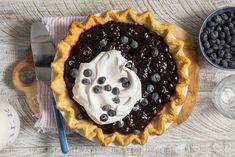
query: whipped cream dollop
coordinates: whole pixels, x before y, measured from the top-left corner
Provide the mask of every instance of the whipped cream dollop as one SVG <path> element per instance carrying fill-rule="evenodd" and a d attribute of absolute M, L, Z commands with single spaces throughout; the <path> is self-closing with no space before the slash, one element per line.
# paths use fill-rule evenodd
<path fill-rule="evenodd" d="M 114 50 L 104 52 L 100 52 L 91 62 L 87 63 L 81 63 L 79 69 L 79 74 L 76 78 L 74 87 L 73 88 L 73 99 L 83 106 L 90 118 L 95 122 L 100 125 L 113 123 L 121 120 L 130 113 L 136 102 L 140 100 L 142 96 L 141 87 L 141 83 L 139 78 L 134 71 L 126 67 L 127 60 L 122 56 L 120 51 Z M 116 92 L 115 95 L 112 90 L 110 91 L 105 90 L 105 85 L 110 85 L 113 89 L 114 87 L 118 88 L 120 92 Z M 127 78 L 129 82 L 128 87 L 123 87 L 122 83 L 120 83 L 120 78 Z M 100 77 L 105 77 L 105 82 L 101 84 L 97 83 Z M 88 74 L 91 76 L 85 76 L 84 71 L 89 69 L 92 74 Z M 115 98 L 119 98 L 120 102 L 114 101 Z M 94 90 L 97 85 L 102 88 Z M 108 114 L 109 110 L 113 111 Z M 84 79 L 89 80 L 85 82 Z"/>

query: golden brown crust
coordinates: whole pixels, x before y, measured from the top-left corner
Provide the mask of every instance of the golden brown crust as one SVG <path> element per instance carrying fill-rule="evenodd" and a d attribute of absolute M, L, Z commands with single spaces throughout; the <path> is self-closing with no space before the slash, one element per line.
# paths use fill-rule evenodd
<path fill-rule="evenodd" d="M 76 21 L 72 22 L 69 30 L 69 34 L 62 40 L 58 44 L 58 58 L 52 63 L 52 67 L 55 73 L 55 76 L 52 82 L 51 87 L 56 95 L 57 103 L 57 108 L 61 111 L 67 112 L 68 118 L 68 124 L 70 128 L 75 129 L 80 129 L 83 133 L 86 138 L 92 138 L 97 137 L 101 145 L 106 146 L 112 142 L 116 142 L 122 146 L 126 146 L 133 142 L 140 144 L 144 144 L 147 142 L 149 134 L 154 134 L 159 135 L 163 133 L 165 129 L 165 124 L 172 121 L 177 117 L 176 106 L 180 105 L 184 102 L 185 98 L 182 89 L 187 86 L 189 81 L 186 71 L 190 64 L 190 60 L 184 55 L 183 50 L 184 42 L 179 40 L 175 39 L 171 31 L 171 24 L 162 24 L 156 21 L 155 20 L 153 15 L 148 11 L 138 15 L 134 13 L 133 9 L 126 9 L 126 10 L 118 12 L 107 11 L 107 12 L 100 16 L 90 15 L 86 21 L 82 23 Z M 179 78 L 179 82 L 176 86 L 176 93 L 169 103 L 166 104 L 161 114 L 154 119 L 152 123 L 150 123 L 140 135 L 136 135 L 132 134 L 128 135 L 123 135 L 117 132 L 108 135 L 103 133 L 102 129 L 98 128 L 95 124 L 89 121 L 85 120 L 77 120 L 75 117 L 79 111 L 76 104 L 75 105 L 69 96 L 63 76 L 64 72 L 64 63 L 67 59 L 71 48 L 79 39 L 81 33 L 95 25 L 99 24 L 103 24 L 111 20 L 116 21 L 128 23 L 134 23 L 143 25 L 149 29 L 154 31 L 160 35 L 164 37 L 165 42 L 169 45 L 171 53 L 175 59 L 178 71 L 177 71 Z"/>

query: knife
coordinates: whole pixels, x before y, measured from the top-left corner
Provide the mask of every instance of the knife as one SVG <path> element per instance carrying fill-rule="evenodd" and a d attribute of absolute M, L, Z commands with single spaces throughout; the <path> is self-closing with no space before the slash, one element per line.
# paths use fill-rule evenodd
<path fill-rule="evenodd" d="M 31 36 L 30 36 L 33 59 L 35 67 L 35 71 L 37 79 L 42 81 L 49 85 L 50 85 L 51 81 L 51 71 L 52 73 L 51 67 L 51 63 L 54 59 L 55 53 L 56 53 L 54 45 L 49 33 L 46 28 L 41 22 L 36 22 L 38 23 L 33 23 L 31 27 Z M 51 100 L 54 111 L 56 124 L 58 132 L 61 149 L 64 154 L 68 153 L 69 149 L 68 148 L 68 144 L 67 140 L 62 123 L 62 118 L 61 113 L 57 110 L 55 106 L 56 104 L 54 97 L 52 95 Z"/>

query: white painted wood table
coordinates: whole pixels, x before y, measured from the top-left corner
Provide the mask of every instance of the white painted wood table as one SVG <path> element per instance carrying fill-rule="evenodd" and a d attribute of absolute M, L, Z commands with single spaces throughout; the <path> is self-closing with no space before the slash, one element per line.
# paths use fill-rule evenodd
<path fill-rule="evenodd" d="M 29 34 L 30 26 L 33 22 L 38 21 L 43 17 L 48 16 L 88 15 L 92 13 L 98 13 L 108 9 L 124 9 L 130 6 L 138 12 L 141 12 L 148 9 L 154 12 L 157 19 L 163 21 L 167 21 L 180 26 L 189 32 L 196 40 L 200 25 L 205 17 L 211 12 L 217 8 L 227 6 L 235 6 L 235 0 L 158 0 L 142 0 L 89 0 L 85 1 L 67 0 L 62 1 L 56 0 L 47 0 L 43 1 L 39 0 L 0 0 L 0 99 L 8 99 L 11 104 L 17 109 L 21 120 L 21 131 L 17 140 L 12 146 L 0 151 L 0 156 L 8 157 L 15 156 L 62 156 L 58 140 L 57 135 L 44 134 L 36 132 L 33 126 L 36 120 L 27 106 L 23 94 L 15 90 L 11 81 L 11 74 L 12 68 L 16 62 L 23 58 L 29 45 Z M 70 152 L 67 156 L 84 156 L 89 157 L 108 156 L 117 157 L 126 156 L 130 157 L 134 156 L 163 157 L 163 156 L 170 157 L 174 156 L 181 157 L 199 156 L 204 157 L 208 156 L 229 157 L 235 156 L 235 120 L 228 119 L 219 114 L 213 105 L 210 97 L 212 89 L 219 80 L 235 72 L 227 72 L 215 69 L 211 66 L 200 56 L 200 84 L 199 95 L 197 101 L 197 105 L 193 113 L 188 120 L 177 128 L 169 130 L 162 136 L 150 141 L 145 146 L 137 146 L 125 148 L 117 147 L 109 147 L 105 148 L 91 142 L 76 134 L 70 135 L 69 140 Z"/>

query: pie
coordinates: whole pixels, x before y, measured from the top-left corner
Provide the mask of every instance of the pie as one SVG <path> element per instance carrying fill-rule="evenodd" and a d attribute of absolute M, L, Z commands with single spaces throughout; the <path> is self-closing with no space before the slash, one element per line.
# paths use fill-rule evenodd
<path fill-rule="evenodd" d="M 160 135 L 164 132 L 166 123 L 174 121 L 177 117 L 176 107 L 183 104 L 185 100 L 183 89 L 187 87 L 189 81 L 187 70 L 190 64 L 190 60 L 184 55 L 183 50 L 184 42 L 175 38 L 171 31 L 171 25 L 157 22 L 149 11 L 137 15 L 131 8 L 126 10 L 117 12 L 113 11 L 108 11 L 98 16 L 93 15 L 89 16 L 85 22 L 81 23 L 77 21 L 73 21 L 70 27 L 68 35 L 57 44 L 58 53 L 58 57 L 52 64 L 52 68 L 55 73 L 51 86 L 57 101 L 57 108 L 61 111 L 66 112 L 68 126 L 73 129 L 81 130 L 86 138 L 97 138 L 101 145 L 106 146 L 113 142 L 126 147 L 129 143 L 145 144 L 150 134 Z"/>

